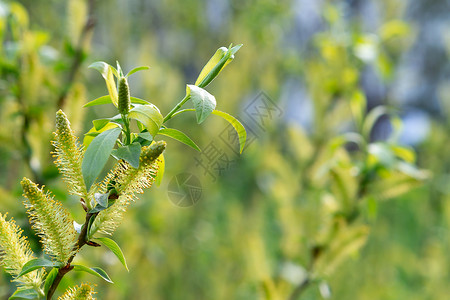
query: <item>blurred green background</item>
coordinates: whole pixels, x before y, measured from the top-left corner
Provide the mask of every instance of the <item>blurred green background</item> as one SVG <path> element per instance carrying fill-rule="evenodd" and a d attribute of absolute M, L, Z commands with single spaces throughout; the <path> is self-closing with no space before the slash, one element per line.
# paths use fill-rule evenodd
<path fill-rule="evenodd" d="M 450 6 L 446 0 L 359 0 L 337 1 L 315 0 L 194 0 L 178 1 L 109 0 L 25 1 L 0 1 L 0 210 L 14 217 L 31 239 L 33 250 L 41 252 L 38 241 L 29 227 L 18 183 L 24 175 L 47 186 L 81 224 L 83 213 L 77 199 L 68 195 L 50 156 L 54 116 L 57 109 L 63 108 L 80 138 L 92 125 L 92 120 L 114 114 L 114 107 L 81 108 L 85 103 L 107 93 L 103 78 L 87 66 L 100 59 L 113 65 L 117 59 L 125 71 L 146 64 L 151 70 L 134 74 L 130 79 L 131 95 L 153 102 L 165 114 L 184 96 L 186 83 L 193 84 L 203 66 L 219 46 L 244 43 L 233 61 L 207 89 L 217 98 L 217 108 L 237 116 L 248 129 L 249 143 L 241 156 L 235 155 L 236 145 L 231 143 L 227 124 L 213 116 L 198 127 L 193 114 L 171 121 L 170 126 L 183 129 L 204 149 L 214 148 L 230 160 L 204 169 L 199 163 L 205 156 L 173 140 L 168 141 L 165 176 L 160 187 L 153 187 L 131 206 L 114 238 L 121 246 L 128 261 L 129 274 L 107 249 L 83 249 L 77 259 L 91 266 L 102 266 L 114 281 L 112 285 L 83 274 L 70 273 L 63 281 L 59 290 L 87 281 L 97 284 L 98 299 L 286 299 L 311 270 L 310 262 L 314 260 L 314 279 L 300 299 L 447 299 L 450 292 L 450 141 L 449 36 Z M 335 189 L 336 173 L 322 171 L 327 163 L 337 161 L 344 174 L 340 179 L 344 189 L 357 198 L 359 182 L 351 174 L 363 159 L 351 146 L 341 146 L 336 153 L 328 143 L 341 134 L 358 130 L 349 103 L 353 96 L 367 101 L 367 112 L 380 105 L 388 106 L 403 123 L 402 127 L 386 116 L 379 118 L 369 136 L 371 142 L 386 141 L 394 134 L 398 144 L 418 154 L 410 161 L 431 172 L 421 184 L 393 182 L 372 186 L 355 208 L 359 213 L 356 222 L 336 220 L 336 211 L 346 211 Z M 191 173 L 199 179 L 202 196 L 194 206 L 180 207 L 169 201 L 169 181 L 180 173 Z M 0 280 L 0 297 L 7 299 L 15 288 L 5 274 Z M 328 249 L 339 249 L 322 260 L 315 260 L 318 245 L 327 245 Z M 334 226 L 340 230 L 327 241 L 324 232 Z"/>

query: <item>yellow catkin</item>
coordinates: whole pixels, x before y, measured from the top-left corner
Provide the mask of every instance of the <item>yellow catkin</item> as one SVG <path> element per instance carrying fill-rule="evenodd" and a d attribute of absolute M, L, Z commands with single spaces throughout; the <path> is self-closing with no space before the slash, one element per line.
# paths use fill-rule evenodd
<path fill-rule="evenodd" d="M 60 202 L 54 200 L 49 193 L 46 193 L 30 180 L 25 177 L 21 182 L 24 194 L 28 201 L 24 201 L 33 228 L 40 237 L 46 253 L 53 257 L 57 261 L 65 265 L 70 257 L 74 254 L 74 250 L 77 240 L 77 234 L 74 228 L 72 219 L 68 211 L 64 208 Z"/>
<path fill-rule="evenodd" d="M 13 219 L 6 221 L 6 215 L 0 214 L 0 258 L 1 264 L 8 273 L 15 277 L 19 274 L 24 264 L 35 258 L 33 255 L 26 237 L 22 236 L 22 230 L 18 227 Z M 43 280 L 43 276 L 44 274 L 42 270 L 38 270 L 27 274 L 19 278 L 14 279 L 14 281 L 18 282 L 20 286 L 39 288 Z"/>
<path fill-rule="evenodd" d="M 68 186 L 69 193 L 76 195 L 84 199 L 87 203 L 91 200 L 86 187 L 82 173 L 82 162 L 84 151 L 77 138 L 74 134 L 70 126 L 70 123 L 63 111 L 59 110 L 56 114 L 56 130 L 54 134 L 56 140 L 52 142 L 55 148 L 54 156 L 56 157 L 55 163 L 67 184 Z"/>
<path fill-rule="evenodd" d="M 63 295 L 58 298 L 58 300 L 94 300 L 93 295 L 95 294 L 93 286 L 89 284 L 84 283 L 79 286 L 76 286 L 68 289 Z"/>
<path fill-rule="evenodd" d="M 115 179 L 115 187 L 119 196 L 115 203 L 109 208 L 99 213 L 92 225 L 89 235 L 92 236 L 97 232 L 111 235 L 120 224 L 123 218 L 123 214 L 130 202 L 134 200 L 137 193 L 143 193 L 143 189 L 150 187 L 154 181 L 158 170 L 157 159 L 165 149 L 166 145 L 165 141 L 159 141 L 147 147 L 143 147 L 140 156 L 140 163 L 138 169 L 131 167 L 127 162 L 120 162 L 113 171 L 104 179 L 102 186 L 105 191 L 111 180 Z"/>

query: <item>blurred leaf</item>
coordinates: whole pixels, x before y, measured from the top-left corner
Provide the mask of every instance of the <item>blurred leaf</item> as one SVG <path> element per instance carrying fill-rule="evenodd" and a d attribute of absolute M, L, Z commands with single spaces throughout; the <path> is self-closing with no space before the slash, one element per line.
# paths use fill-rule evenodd
<path fill-rule="evenodd" d="M 30 289 L 20 289 L 16 290 L 12 296 L 8 298 L 9 300 L 16 299 L 39 299 L 40 295 L 37 292 L 37 291 L 32 288 L 28 288 Z"/>
<path fill-rule="evenodd" d="M 163 121 L 163 118 L 157 107 L 153 104 L 143 105 L 136 104 L 129 112 L 128 117 L 136 120 L 142 123 L 146 128 L 151 135 L 154 136 L 158 133 Z"/>
<path fill-rule="evenodd" d="M 111 153 L 116 159 L 122 159 L 129 163 L 133 168 L 138 168 L 139 166 L 139 161 L 141 150 L 141 145 L 136 142 L 130 145 L 119 147 L 118 149 L 114 149 Z"/>
<path fill-rule="evenodd" d="M 20 277 L 33 271 L 37 269 L 39 269 L 43 267 L 54 267 L 59 266 L 59 263 L 49 260 L 42 258 L 38 258 L 29 261 L 23 266 L 21 271 L 18 275 L 17 277 Z"/>
<path fill-rule="evenodd" d="M 106 272 L 102 269 L 97 267 L 89 268 L 85 266 L 72 264 L 74 272 L 75 271 L 81 271 L 89 273 L 103 279 L 108 282 L 110 283 L 114 283 L 112 281 Z"/>
<path fill-rule="evenodd" d="M 350 100 L 350 105 L 351 109 L 357 128 L 360 129 L 362 128 L 363 121 L 366 110 L 366 100 L 365 96 L 361 91 L 357 90 L 353 94 Z"/>
<path fill-rule="evenodd" d="M 191 96 L 192 101 L 196 112 L 197 123 L 200 124 L 213 112 L 216 106 L 216 100 L 214 96 L 210 94 L 205 90 L 201 88 L 194 85 L 187 85 L 186 94 Z"/>
<path fill-rule="evenodd" d="M 390 145 L 390 147 L 394 154 L 398 157 L 405 161 L 410 163 L 414 163 L 416 160 L 416 155 L 413 149 L 407 148 L 403 146 L 394 145 Z"/>
<path fill-rule="evenodd" d="M 374 108 L 367 114 L 367 115 L 365 120 L 363 124 L 362 133 L 365 138 L 366 138 L 368 142 L 370 139 L 370 134 L 375 124 L 380 117 L 388 113 L 387 107 L 383 106 L 378 106 Z"/>
<path fill-rule="evenodd" d="M 161 129 L 158 133 L 158 134 L 167 136 L 175 139 L 187 145 L 200 152 L 201 152 L 200 148 L 185 134 L 182 132 L 178 130 L 170 128 L 164 128 L 166 129 Z"/>
<path fill-rule="evenodd" d="M 86 184 L 86 188 L 89 190 L 92 184 L 93 184 L 105 165 L 121 132 L 121 128 L 113 128 L 99 134 L 90 144 L 85 153 L 84 158 L 82 164 L 82 173 Z"/>
<path fill-rule="evenodd" d="M 96 240 L 100 241 L 100 243 L 104 245 L 110 249 L 115 255 L 126 269 L 128 272 L 129 270 L 127 266 L 126 260 L 121 249 L 117 243 L 113 240 L 109 238 L 105 237 L 97 237 Z"/>

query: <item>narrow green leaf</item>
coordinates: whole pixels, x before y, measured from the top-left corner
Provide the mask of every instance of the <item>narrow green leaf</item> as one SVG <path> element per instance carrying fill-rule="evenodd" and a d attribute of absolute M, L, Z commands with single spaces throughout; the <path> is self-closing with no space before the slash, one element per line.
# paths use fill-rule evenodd
<path fill-rule="evenodd" d="M 146 70 L 150 69 L 150 67 L 146 66 L 140 66 L 142 67 L 137 67 L 128 72 L 125 77 L 128 77 L 133 74 L 139 71 Z"/>
<path fill-rule="evenodd" d="M 9 300 L 16 299 L 38 299 L 39 297 L 39 295 L 37 291 L 31 288 L 27 289 L 24 289 L 16 290 L 12 296 L 8 298 Z"/>
<path fill-rule="evenodd" d="M 121 147 L 117 149 L 115 149 L 110 153 L 117 159 L 122 159 L 129 163 L 133 168 L 138 168 L 139 166 L 139 161 L 141 150 L 141 146 L 138 142 L 133 143 L 133 144 Z"/>
<path fill-rule="evenodd" d="M 216 110 L 215 110 L 211 113 L 213 114 L 221 117 L 227 121 L 233 126 L 236 131 L 238 135 L 240 146 L 240 152 L 241 154 L 243 150 L 245 145 L 247 135 L 246 131 L 244 127 L 237 119 L 230 115 L 224 112 Z M 173 116 L 175 116 L 182 113 L 190 111 L 196 111 L 193 109 L 184 109 L 175 113 Z"/>
<path fill-rule="evenodd" d="M 59 269 L 57 268 L 53 268 L 48 274 L 45 281 L 44 288 L 44 294 L 46 295 L 58 273 Z"/>
<path fill-rule="evenodd" d="M 105 79 L 106 84 L 109 94 L 114 105 L 117 107 L 118 103 L 118 97 L 116 85 L 114 81 L 114 78 L 113 67 L 106 63 L 101 61 L 97 61 L 99 62 L 95 62 L 89 66 L 89 68 L 93 68 L 99 71 L 104 79 Z"/>
<path fill-rule="evenodd" d="M 42 258 L 38 258 L 29 261 L 23 266 L 21 271 L 18 275 L 17 277 L 20 277 L 33 271 L 37 269 L 39 269 L 43 267 L 55 267 L 60 265 L 56 262 Z"/>
<path fill-rule="evenodd" d="M 113 240 L 109 238 L 105 237 L 99 237 L 95 239 L 97 240 L 102 244 L 109 248 L 116 256 L 122 264 L 126 269 L 128 272 L 129 270 L 127 266 L 126 260 L 121 249 L 117 243 Z"/>
<path fill-rule="evenodd" d="M 155 183 L 158 188 L 161 184 L 162 180 L 165 170 L 165 159 L 163 154 L 161 154 L 157 160 L 158 170 L 157 174 L 155 178 Z"/>
<path fill-rule="evenodd" d="M 193 85 L 187 85 L 186 93 L 191 96 L 194 107 L 196 111 L 197 123 L 200 124 L 212 113 L 216 106 L 216 100 L 214 96 L 209 93 L 205 90 L 197 86 Z"/>
<path fill-rule="evenodd" d="M 161 129 L 158 133 L 158 134 L 167 136 L 175 139 L 187 145 L 200 152 L 201 152 L 200 148 L 185 134 L 182 132 L 178 130 L 170 128 L 164 128 L 166 129 Z"/>
<path fill-rule="evenodd" d="M 109 95 L 105 95 L 100 97 L 85 104 L 83 107 L 89 107 L 99 105 L 108 104 L 112 103 L 111 96 Z"/>
<path fill-rule="evenodd" d="M 128 117 L 136 120 L 142 123 L 146 128 L 151 135 L 155 136 L 159 130 L 161 126 L 163 121 L 163 117 L 160 112 L 158 108 L 153 104 L 143 105 L 136 104 L 129 112 Z"/>
<path fill-rule="evenodd" d="M 138 98 L 134 97 L 130 97 L 131 101 L 131 103 L 138 104 L 147 105 L 151 104 L 151 103 L 145 100 Z"/>
<path fill-rule="evenodd" d="M 95 267 L 91 268 L 81 265 L 76 265 L 72 264 L 74 272 L 75 271 L 81 271 L 89 273 L 103 279 L 108 282 L 111 283 L 113 283 L 109 276 L 108 275 L 103 269 Z"/>
<path fill-rule="evenodd" d="M 233 126 L 236 131 L 238 135 L 240 146 L 240 152 L 241 154 L 243 150 L 245 145 L 247 135 L 246 131 L 244 127 L 237 119 L 230 115 L 224 112 L 216 110 L 215 110 L 211 113 L 213 114 L 221 117 L 227 121 Z"/>
<path fill-rule="evenodd" d="M 82 172 L 88 191 L 102 170 L 108 159 L 119 135 L 121 132 L 121 128 L 114 128 L 101 133 L 95 137 L 87 149 L 82 163 Z"/>

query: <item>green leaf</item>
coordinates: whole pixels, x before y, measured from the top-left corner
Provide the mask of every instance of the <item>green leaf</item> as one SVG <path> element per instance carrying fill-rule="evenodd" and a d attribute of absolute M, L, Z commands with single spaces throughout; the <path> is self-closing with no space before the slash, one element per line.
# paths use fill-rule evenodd
<path fill-rule="evenodd" d="M 138 133 L 138 136 L 148 141 L 152 142 L 153 140 L 153 136 L 148 132 L 140 132 L 142 133 Z"/>
<path fill-rule="evenodd" d="M 142 123 L 146 128 L 151 135 L 154 136 L 158 133 L 163 121 L 163 117 L 159 110 L 156 106 L 152 104 L 142 105 L 137 104 L 129 111 L 128 117 L 136 120 Z"/>
<path fill-rule="evenodd" d="M 115 123 L 110 122 L 101 129 L 97 131 L 95 128 L 96 127 L 92 127 L 85 135 L 83 142 L 84 147 L 87 148 L 96 136 L 97 136 L 101 133 L 114 128 L 119 127 L 119 125 Z"/>
<path fill-rule="evenodd" d="M 107 125 L 110 121 L 109 119 L 100 119 L 96 120 L 93 120 L 92 122 L 96 131 L 99 131 Z"/>
<path fill-rule="evenodd" d="M 215 110 L 211 113 L 213 114 L 221 117 L 227 121 L 233 126 L 236 131 L 237 132 L 240 146 L 240 152 L 241 154 L 243 150 L 245 145 L 247 135 L 246 131 L 244 127 L 237 119 L 230 115 L 224 112 L 216 110 Z"/>
<path fill-rule="evenodd" d="M 247 135 L 246 131 L 244 127 L 237 119 L 230 115 L 224 112 L 216 110 L 215 110 L 211 113 L 213 114 L 221 117 L 227 121 L 233 126 L 236 131 L 238 135 L 240 146 L 240 152 L 241 154 L 243 150 L 245 145 Z M 196 111 L 193 109 L 184 109 L 175 113 L 173 116 L 175 116 L 182 113 L 190 111 Z"/>
<path fill-rule="evenodd" d="M 108 282 L 110 283 L 114 283 L 112 281 L 106 272 L 102 269 L 97 267 L 89 268 L 85 266 L 81 265 L 76 265 L 72 264 L 74 272 L 75 271 L 81 271 L 89 273 L 103 279 Z"/>
<path fill-rule="evenodd" d="M 97 240 L 102 244 L 109 248 L 116 256 L 122 264 L 126 269 L 128 272 L 129 270 L 127 266 L 126 260 L 121 249 L 117 243 L 113 240 L 109 238 L 105 237 L 99 237 L 95 239 Z"/>
<path fill-rule="evenodd" d="M 362 133 L 364 137 L 368 140 L 370 139 L 370 134 L 372 130 L 373 127 L 378 119 L 385 114 L 389 113 L 388 112 L 387 108 L 384 106 L 377 106 L 368 113 L 363 124 Z"/>
<path fill-rule="evenodd" d="M 201 124 L 214 110 L 216 106 L 216 101 L 215 97 L 203 89 L 194 85 L 187 85 L 186 91 L 187 95 L 191 95 L 192 102 L 196 111 L 197 123 Z"/>
<path fill-rule="evenodd" d="M 125 77 L 128 77 L 133 74 L 137 72 L 143 70 L 147 70 L 151 68 L 147 66 L 140 66 L 142 67 L 137 67 L 128 72 Z"/>
<path fill-rule="evenodd" d="M 104 207 L 107 207 L 108 203 L 109 192 L 107 193 L 96 193 L 95 192 L 94 197 L 97 203 Z"/>
<path fill-rule="evenodd" d="M 167 136 L 179 141 L 187 145 L 200 152 L 201 152 L 201 150 L 187 135 L 180 131 L 175 129 L 169 128 L 164 128 L 159 131 L 158 134 Z"/>
<path fill-rule="evenodd" d="M 44 294 L 46 295 L 58 273 L 59 269 L 57 268 L 53 268 L 49 273 L 46 278 L 44 286 Z"/>
<path fill-rule="evenodd" d="M 163 154 L 161 154 L 157 160 L 158 170 L 157 174 L 155 178 L 155 183 L 158 188 L 161 184 L 162 180 L 165 170 L 165 159 Z"/>
<path fill-rule="evenodd" d="M 105 80 L 109 94 L 113 103 L 117 108 L 118 104 L 118 97 L 116 85 L 114 81 L 114 79 L 113 68 L 108 64 L 104 62 L 100 61 L 96 62 L 95 62 L 88 67 L 91 68 L 98 70 L 101 74 L 102 76 Z"/>
<path fill-rule="evenodd" d="M 107 95 L 100 97 L 85 104 L 83 107 L 89 107 L 99 105 L 108 104 L 112 103 L 111 97 L 110 95 Z"/>
<path fill-rule="evenodd" d="M 133 144 L 121 147 L 112 151 L 111 154 L 117 159 L 122 159 L 129 163 L 133 168 L 138 168 L 139 166 L 139 161 L 141 150 L 141 146 L 138 142 L 133 143 Z"/>
<path fill-rule="evenodd" d="M 111 96 L 109 95 L 105 95 L 89 102 L 82 107 L 89 107 L 98 105 L 109 104 L 113 103 L 111 100 Z M 134 97 L 130 97 L 131 101 L 131 103 L 140 104 L 149 104 L 151 103 L 147 101 L 139 98 Z"/>
<path fill-rule="evenodd" d="M 18 275 L 17 277 L 20 277 L 33 271 L 37 269 L 39 269 L 43 267 L 55 267 L 59 266 L 59 263 L 49 260 L 42 258 L 38 258 L 29 261 L 23 266 L 21 271 Z"/>
<path fill-rule="evenodd" d="M 210 65 L 209 61 L 203 69 L 207 68 L 207 70 L 201 72 L 195 84 L 196 85 L 202 88 L 206 87 L 210 83 L 214 80 L 217 76 L 225 67 L 227 65 L 234 59 L 234 54 L 243 46 L 241 44 L 234 47 L 230 47 L 224 55 L 223 54 L 224 47 L 217 50 L 215 55 L 209 60 L 213 60 Z M 221 56 L 222 56 L 220 60 L 211 68 L 211 66 L 218 60 L 216 59 Z M 205 77 L 205 72 L 207 74 Z"/>
<path fill-rule="evenodd" d="M 220 61 L 225 55 L 228 50 L 226 47 L 220 47 L 210 59 L 207 63 L 203 68 L 198 77 L 195 83 L 197 86 Z"/>
<path fill-rule="evenodd" d="M 146 105 L 151 104 L 151 103 L 145 100 L 138 98 L 134 97 L 130 97 L 131 101 L 131 103 L 137 104 L 141 104 Z"/>
<path fill-rule="evenodd" d="M 16 299 L 39 299 L 39 295 L 40 296 L 37 291 L 32 288 L 28 288 L 30 289 L 24 289 L 16 290 L 12 296 L 8 298 L 9 300 Z"/>
<path fill-rule="evenodd" d="M 103 132 L 93 139 L 86 151 L 82 164 L 82 173 L 86 184 L 86 188 L 89 190 L 91 186 L 94 182 L 102 170 L 108 159 L 119 135 L 121 132 L 121 128 L 114 128 Z"/>

